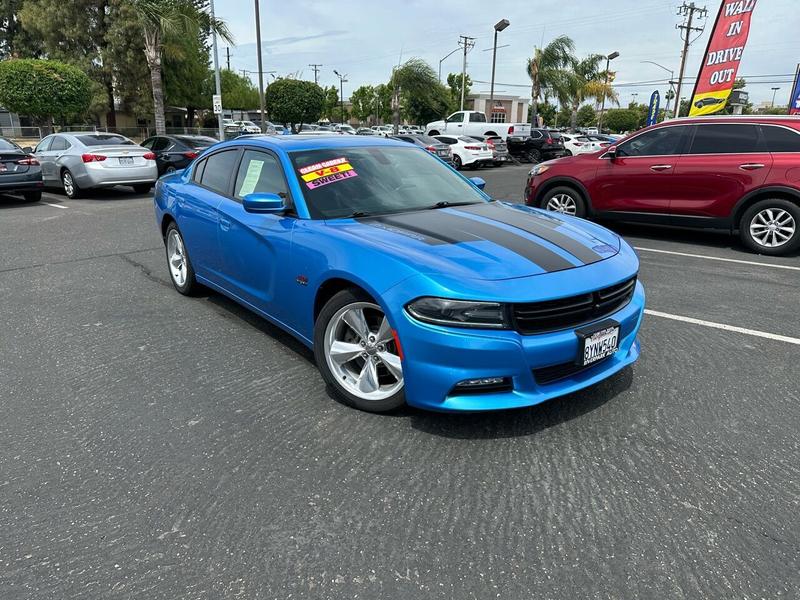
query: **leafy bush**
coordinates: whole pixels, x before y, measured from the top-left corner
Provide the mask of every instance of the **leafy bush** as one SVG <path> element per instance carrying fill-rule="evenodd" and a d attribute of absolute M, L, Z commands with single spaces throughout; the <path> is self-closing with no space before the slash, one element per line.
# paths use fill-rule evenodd
<path fill-rule="evenodd" d="M 92 100 L 93 91 L 91 79 L 78 68 L 54 60 L 22 59 L 15 59 L 0 62 L 0 104 L 10 111 L 43 119 L 58 116 L 68 117 L 81 115 L 87 111 Z"/>
<path fill-rule="evenodd" d="M 319 119 L 325 105 L 325 95 L 321 87 L 312 82 L 290 79 L 280 79 L 269 85 L 266 91 L 265 100 L 271 119 L 285 125 L 290 125 L 294 128 L 306 123 L 311 123 Z"/>

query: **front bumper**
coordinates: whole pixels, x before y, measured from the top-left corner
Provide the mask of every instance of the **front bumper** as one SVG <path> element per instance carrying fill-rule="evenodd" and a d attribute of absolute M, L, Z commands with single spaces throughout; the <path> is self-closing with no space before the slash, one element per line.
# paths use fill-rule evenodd
<path fill-rule="evenodd" d="M 486 411 L 530 406 L 583 389 L 611 376 L 637 360 L 640 351 L 637 334 L 642 321 L 645 299 L 643 286 L 637 282 L 635 293 L 628 304 L 608 317 L 620 323 L 620 346 L 616 354 L 586 369 L 548 383 L 538 383 L 533 370 L 573 362 L 579 350 L 579 340 L 573 329 L 533 335 L 523 335 L 514 331 L 468 329 L 436 326 L 418 322 L 404 311 L 395 320 L 404 355 L 403 364 L 406 399 L 410 405 L 437 411 Z M 510 391 L 461 394 L 453 393 L 454 387 L 463 380 L 507 376 L 514 386 Z"/>

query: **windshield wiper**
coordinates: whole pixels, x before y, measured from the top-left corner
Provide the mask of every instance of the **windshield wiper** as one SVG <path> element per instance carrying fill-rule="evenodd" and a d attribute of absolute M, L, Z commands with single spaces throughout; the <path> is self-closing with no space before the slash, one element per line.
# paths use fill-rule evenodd
<path fill-rule="evenodd" d="M 352 213 L 346 218 L 358 218 L 371 216 L 369 212 L 360 211 L 356 211 Z"/>
<path fill-rule="evenodd" d="M 476 202 L 459 202 L 441 201 L 431 206 L 426 207 L 427 210 L 432 210 L 449 207 L 462 206 L 477 204 Z"/>

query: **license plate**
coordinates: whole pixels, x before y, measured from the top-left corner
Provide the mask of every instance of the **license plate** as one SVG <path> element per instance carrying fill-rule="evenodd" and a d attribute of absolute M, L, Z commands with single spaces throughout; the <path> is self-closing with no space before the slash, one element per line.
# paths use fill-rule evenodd
<path fill-rule="evenodd" d="M 131 157 L 120 157 L 119 160 L 119 164 L 122 165 L 126 166 L 133 165 L 135 160 Z"/>
<path fill-rule="evenodd" d="M 617 322 L 609 320 L 591 327 L 575 330 L 579 340 L 579 354 L 576 360 L 577 365 L 588 366 L 616 353 L 619 348 L 620 326 Z"/>

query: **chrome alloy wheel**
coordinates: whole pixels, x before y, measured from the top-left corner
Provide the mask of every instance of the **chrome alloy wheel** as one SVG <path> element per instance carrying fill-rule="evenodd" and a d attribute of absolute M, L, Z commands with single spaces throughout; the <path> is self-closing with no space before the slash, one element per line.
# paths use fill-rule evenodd
<path fill-rule="evenodd" d="M 172 277 L 177 286 L 182 288 L 185 285 L 187 276 L 187 269 L 185 249 L 183 242 L 180 235 L 177 230 L 173 229 L 169 233 L 167 241 L 167 253 L 170 271 Z"/>
<path fill-rule="evenodd" d="M 380 307 L 370 302 L 356 302 L 343 307 L 328 321 L 324 339 L 324 353 L 329 369 L 340 385 L 348 392 L 366 401 L 379 401 L 394 395 L 403 387 L 403 378 L 401 361 L 391 328 Z"/>
<path fill-rule="evenodd" d="M 796 231 L 797 224 L 792 214 L 785 210 L 780 208 L 766 208 L 755 215 L 751 221 L 749 227 L 750 233 L 754 241 L 763 247 L 772 248 L 780 247 L 792 239 Z"/>
<path fill-rule="evenodd" d="M 72 197 L 75 191 L 75 186 L 74 181 L 70 172 L 66 171 L 62 175 L 62 181 L 65 192 L 68 197 Z"/>
<path fill-rule="evenodd" d="M 557 194 L 549 199 L 546 205 L 546 210 L 575 216 L 577 212 L 577 206 L 575 200 L 567 194 Z"/>

